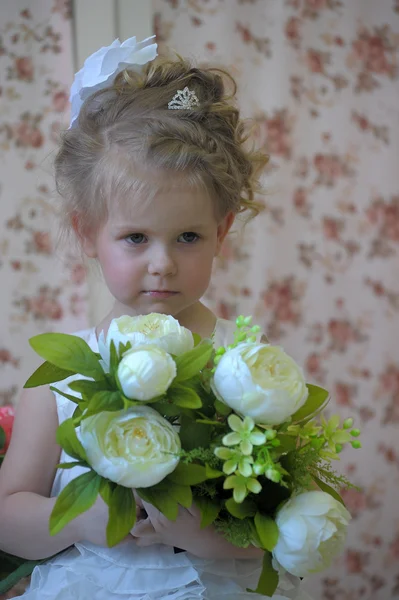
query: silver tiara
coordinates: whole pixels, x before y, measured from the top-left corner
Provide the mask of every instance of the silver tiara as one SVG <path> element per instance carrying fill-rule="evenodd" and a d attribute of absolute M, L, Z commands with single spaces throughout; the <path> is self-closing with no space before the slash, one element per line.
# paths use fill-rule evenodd
<path fill-rule="evenodd" d="M 175 109 L 190 110 L 196 106 L 200 106 L 199 100 L 194 91 L 189 90 L 186 86 L 183 90 L 178 90 L 176 94 L 168 104 L 168 109 Z"/>

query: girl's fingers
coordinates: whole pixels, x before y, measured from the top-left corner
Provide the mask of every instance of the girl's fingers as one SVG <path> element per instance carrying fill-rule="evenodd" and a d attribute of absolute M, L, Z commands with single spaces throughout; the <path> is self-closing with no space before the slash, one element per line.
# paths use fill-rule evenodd
<path fill-rule="evenodd" d="M 153 535 L 156 533 L 152 524 L 149 518 L 147 516 L 147 518 L 137 522 L 130 532 L 134 537 L 140 537 Z"/>

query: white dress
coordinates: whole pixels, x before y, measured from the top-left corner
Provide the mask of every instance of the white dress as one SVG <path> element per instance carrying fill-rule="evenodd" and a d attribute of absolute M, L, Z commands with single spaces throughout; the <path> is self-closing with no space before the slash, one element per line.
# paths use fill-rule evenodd
<path fill-rule="evenodd" d="M 236 560 L 230 559 L 212 560 L 200 559 L 186 552 L 175 553 L 172 547 L 161 545 L 138 548 L 133 538 L 112 548 L 101 547 L 85 542 L 80 542 L 34 569 L 29 588 L 22 597 L 26 600 L 225 600 L 265 600 L 264 596 L 247 592 L 247 588 L 255 589 L 261 570 L 260 560 Z M 280 577 L 279 586 L 272 600 L 311 600 L 307 594 L 299 589 L 300 579 L 286 574 Z M 83 473 L 84 469 L 76 467 L 57 471 L 52 490 L 52 496 L 58 495 L 71 479 Z M 233 322 L 218 319 L 215 331 L 215 346 L 231 343 L 235 326 Z M 76 404 L 55 393 L 60 423 L 73 415 Z M 99 351 L 94 328 L 76 333 L 95 351 Z M 73 394 L 67 385 L 74 376 L 54 385 L 61 390 Z M 62 451 L 60 463 L 73 460 Z"/>

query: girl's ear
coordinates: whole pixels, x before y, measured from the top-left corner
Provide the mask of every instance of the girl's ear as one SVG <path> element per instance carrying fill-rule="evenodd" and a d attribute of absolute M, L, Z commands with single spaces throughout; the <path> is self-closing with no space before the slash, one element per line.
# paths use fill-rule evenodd
<path fill-rule="evenodd" d="M 71 217 L 71 224 L 74 231 L 79 241 L 81 248 L 88 258 L 97 258 L 96 239 L 96 231 L 88 225 L 84 224 L 84 220 L 82 215 L 80 215 L 76 212 L 74 212 Z"/>
<path fill-rule="evenodd" d="M 223 242 L 225 238 L 232 226 L 234 222 L 235 218 L 235 213 L 229 212 L 218 225 L 217 234 L 217 240 L 216 255 L 218 255 L 221 249 Z"/>

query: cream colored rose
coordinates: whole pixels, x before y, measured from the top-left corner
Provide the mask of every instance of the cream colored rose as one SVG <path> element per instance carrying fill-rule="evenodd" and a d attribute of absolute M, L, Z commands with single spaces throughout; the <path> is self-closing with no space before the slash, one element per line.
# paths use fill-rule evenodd
<path fill-rule="evenodd" d="M 124 344 L 130 342 L 132 347 L 149 344 L 158 346 L 170 354 L 177 356 L 186 353 L 194 347 L 194 340 L 191 331 L 180 325 L 178 321 L 171 316 L 156 313 L 152 313 L 148 315 L 132 317 L 126 315 L 112 320 L 105 340 L 104 334 L 102 331 L 99 337 L 99 351 L 102 357 L 102 363 L 105 371 L 109 371 L 110 353 L 109 347 L 112 339 L 118 350 L 120 341 Z"/>
<path fill-rule="evenodd" d="M 290 499 L 277 513 L 276 521 L 279 531 L 279 536 L 277 544 L 273 550 L 273 555 L 279 564 L 291 574 L 302 577 L 328 568 L 339 553 L 343 550 L 346 538 L 347 526 L 352 516 L 343 505 L 328 494 L 321 491 L 308 491 L 300 494 Z"/>
<path fill-rule="evenodd" d="M 136 488 L 153 486 L 161 481 L 176 468 L 179 461 L 178 454 L 181 448 L 179 436 L 173 426 L 157 412 L 148 406 L 136 406 L 125 410 L 114 412 L 102 412 L 83 420 L 80 427 L 79 438 L 86 451 L 89 463 L 98 474 L 114 482 L 126 487 Z"/>
<path fill-rule="evenodd" d="M 250 417 L 257 423 L 276 425 L 285 421 L 305 403 L 308 395 L 308 391 L 302 370 L 280 347 L 264 344 L 243 342 L 223 355 L 215 371 L 212 386 L 215 393 L 218 397 L 239 414 Z"/>
<path fill-rule="evenodd" d="M 134 347 L 126 352 L 123 356 L 118 366 L 117 374 L 120 385 L 124 394 L 128 398 L 143 401 L 148 401 L 162 395 L 166 392 L 176 375 L 177 370 L 175 361 L 167 352 L 155 346 L 144 346 L 140 347 Z"/>

